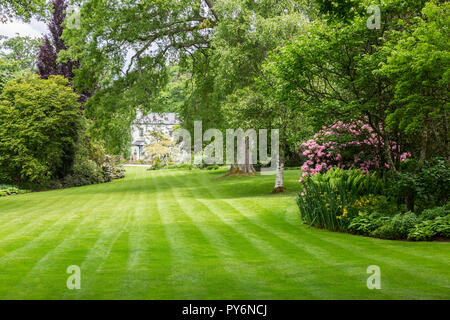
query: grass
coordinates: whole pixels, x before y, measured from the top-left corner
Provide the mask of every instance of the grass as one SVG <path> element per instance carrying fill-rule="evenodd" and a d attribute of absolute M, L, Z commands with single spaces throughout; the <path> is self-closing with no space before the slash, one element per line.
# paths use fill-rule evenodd
<path fill-rule="evenodd" d="M 450 298 L 450 243 L 434 242 L 400 242 L 361 237 L 310 228 L 299 221 L 294 193 L 270 195 L 274 176 L 219 178 L 223 172 L 176 170 L 147 171 L 143 168 L 128 168 L 127 178 L 107 184 L 0 198 L 0 299 L 446 299 Z M 71 265 L 81 266 L 81 290 L 67 290 L 66 285 L 66 268 Z M 368 265 L 378 265 L 381 269 L 381 290 L 369 290 L 366 285 Z M 286 185 L 289 190 L 297 191 L 299 171 L 286 171 Z"/>

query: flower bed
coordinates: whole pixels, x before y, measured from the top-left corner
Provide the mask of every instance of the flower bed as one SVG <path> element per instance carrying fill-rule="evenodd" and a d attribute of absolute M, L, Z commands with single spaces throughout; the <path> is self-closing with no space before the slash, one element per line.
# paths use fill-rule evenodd
<path fill-rule="evenodd" d="M 383 182 L 373 174 L 366 174 L 357 169 L 345 170 L 338 168 L 333 168 L 325 173 L 309 176 L 301 183 L 303 188 L 297 200 L 302 220 L 309 225 L 334 231 L 348 232 L 349 233 L 386 239 L 407 240 L 423 240 L 450 239 L 450 204 L 425 210 L 419 213 L 407 212 L 399 212 L 395 199 L 390 198 Z"/>

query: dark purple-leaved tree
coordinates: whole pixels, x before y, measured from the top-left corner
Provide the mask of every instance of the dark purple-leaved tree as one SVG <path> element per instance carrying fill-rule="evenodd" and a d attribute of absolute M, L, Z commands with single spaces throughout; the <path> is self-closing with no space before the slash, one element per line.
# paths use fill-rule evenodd
<path fill-rule="evenodd" d="M 61 75 L 68 79 L 72 85 L 72 82 L 74 76 L 73 69 L 79 68 L 79 62 L 70 60 L 63 63 L 57 63 L 58 54 L 61 50 L 65 50 L 66 47 L 62 38 L 63 29 L 62 25 L 66 16 L 66 12 L 68 5 L 68 0 L 52 0 L 53 11 L 50 23 L 48 23 L 49 35 L 45 35 L 43 43 L 40 47 L 38 54 L 38 60 L 37 65 L 38 73 L 42 78 L 46 79 L 51 75 Z M 80 102 L 85 102 L 90 94 L 84 93 L 80 95 Z"/>

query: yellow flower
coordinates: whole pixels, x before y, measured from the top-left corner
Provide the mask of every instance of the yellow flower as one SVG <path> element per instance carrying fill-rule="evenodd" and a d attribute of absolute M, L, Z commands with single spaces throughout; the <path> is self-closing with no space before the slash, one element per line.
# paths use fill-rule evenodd
<path fill-rule="evenodd" d="M 346 215 L 347 217 L 348 212 L 347 208 L 344 208 L 343 213 L 344 218 Z"/>

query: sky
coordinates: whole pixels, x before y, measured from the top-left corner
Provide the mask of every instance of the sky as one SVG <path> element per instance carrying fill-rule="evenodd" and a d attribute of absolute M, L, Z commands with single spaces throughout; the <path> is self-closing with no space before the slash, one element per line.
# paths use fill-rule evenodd
<path fill-rule="evenodd" d="M 34 38 L 41 37 L 45 34 L 49 32 L 45 23 L 32 19 L 29 23 L 25 23 L 21 21 L 16 20 L 12 22 L 6 23 L 7 24 L 0 23 L 0 35 L 11 37 L 15 36 L 17 32 L 22 36 L 29 36 Z"/>

